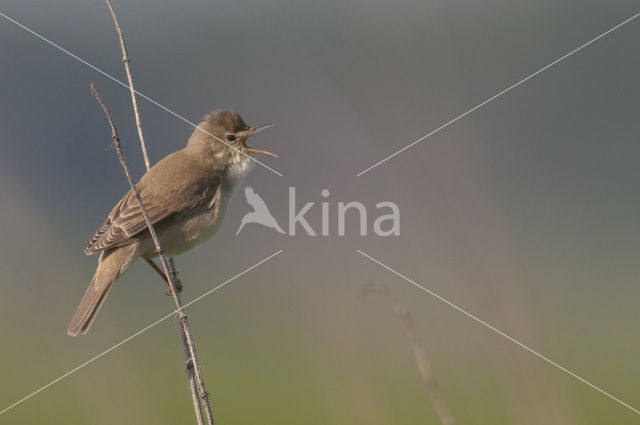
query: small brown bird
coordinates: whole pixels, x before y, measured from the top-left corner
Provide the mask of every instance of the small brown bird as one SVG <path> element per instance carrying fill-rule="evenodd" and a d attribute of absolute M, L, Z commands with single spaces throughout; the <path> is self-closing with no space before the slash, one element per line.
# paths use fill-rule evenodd
<path fill-rule="evenodd" d="M 199 126 L 203 131 L 196 129 L 189 139 L 185 148 L 166 157 L 155 165 L 142 177 L 137 186 L 144 204 L 158 234 L 162 247 L 166 254 L 175 255 L 186 251 L 215 234 L 220 225 L 236 186 L 243 180 L 254 164 L 249 155 L 263 154 L 276 157 L 274 154 L 247 146 L 247 138 L 271 125 L 267 125 L 257 128 L 249 127 L 236 111 L 228 110 L 215 110 L 206 116 Z M 68 328 L 68 334 L 74 336 L 88 331 L 114 283 L 129 267 L 138 258 L 150 259 L 157 255 L 144 218 L 134 195 L 129 191 L 115 207 L 91 239 L 84 252 L 89 255 L 101 252 L 96 272 Z"/>

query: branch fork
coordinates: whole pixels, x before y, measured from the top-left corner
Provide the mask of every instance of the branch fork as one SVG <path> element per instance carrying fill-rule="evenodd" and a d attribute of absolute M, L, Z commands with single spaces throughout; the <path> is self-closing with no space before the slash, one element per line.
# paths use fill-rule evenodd
<path fill-rule="evenodd" d="M 130 186 L 144 217 L 162 267 L 158 267 L 153 260 L 146 260 L 163 278 L 167 282 L 176 307 L 176 312 L 180 320 L 182 340 L 184 346 L 186 361 L 186 370 L 198 425 L 205 425 L 205 420 L 208 425 L 214 425 L 213 416 L 208 393 L 205 386 L 196 352 L 192 333 L 180 299 L 181 284 L 177 277 L 175 266 L 172 258 L 167 259 L 164 254 L 155 229 L 129 171 L 116 128 L 110 113 L 92 82 L 91 87 L 91 93 L 97 99 L 105 114 L 112 131 L 113 144 Z M 138 133 L 146 169 L 150 170 L 150 165 L 137 102 L 130 65 L 131 60 L 128 56 L 122 30 L 114 10 L 109 0 L 105 0 L 106 4 L 113 19 L 120 43 L 122 58 L 127 76 Z"/>

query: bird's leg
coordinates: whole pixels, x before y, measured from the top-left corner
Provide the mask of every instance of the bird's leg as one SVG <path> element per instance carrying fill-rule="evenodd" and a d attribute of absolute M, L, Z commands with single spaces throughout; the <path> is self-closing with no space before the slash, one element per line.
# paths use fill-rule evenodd
<path fill-rule="evenodd" d="M 162 278 L 168 285 L 170 283 L 169 282 L 167 277 L 164 272 L 153 260 L 149 258 L 145 258 L 145 260 Z M 176 290 L 177 290 L 179 294 L 182 290 L 182 285 L 180 281 L 176 276 L 175 278 Z M 167 295 L 172 295 L 169 293 L 167 293 Z"/>

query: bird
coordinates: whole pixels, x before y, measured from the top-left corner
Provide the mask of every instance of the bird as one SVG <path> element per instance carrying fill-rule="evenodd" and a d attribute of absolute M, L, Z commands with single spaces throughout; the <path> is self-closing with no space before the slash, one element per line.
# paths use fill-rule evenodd
<path fill-rule="evenodd" d="M 169 155 L 150 168 L 142 177 L 136 186 L 157 233 L 163 250 L 167 255 L 176 255 L 184 252 L 214 235 L 221 224 L 229 202 L 236 188 L 244 179 L 255 163 L 253 157 L 260 154 L 277 157 L 275 154 L 248 146 L 246 139 L 272 125 L 268 124 L 257 128 L 248 126 L 237 112 L 227 109 L 219 109 L 208 113 L 189 138 L 185 148 Z M 115 283 L 137 259 L 142 258 L 150 262 L 157 254 L 145 220 L 134 194 L 130 190 L 115 206 L 90 240 L 84 252 L 88 255 L 100 253 L 96 271 L 68 327 L 68 335 L 75 336 L 88 333 L 98 312 Z"/>
<path fill-rule="evenodd" d="M 247 186 L 244 191 L 247 202 L 253 207 L 254 211 L 245 214 L 242 219 L 239 227 L 236 233 L 236 237 L 240 232 L 246 223 L 257 223 L 276 230 L 280 233 L 285 233 L 279 225 L 273 216 L 262 198 L 255 192 L 251 186 Z"/>

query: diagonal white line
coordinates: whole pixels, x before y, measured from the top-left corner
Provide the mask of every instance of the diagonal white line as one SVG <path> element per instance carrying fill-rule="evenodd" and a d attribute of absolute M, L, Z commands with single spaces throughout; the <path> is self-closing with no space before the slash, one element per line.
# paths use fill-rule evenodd
<path fill-rule="evenodd" d="M 174 311 L 154 322 L 101 353 L 83 363 L 28 395 L 17 401 L 0 411 L 1 415 L 20 404 L 72 374 L 112 351 L 131 340 L 172 316 L 176 314 L 177 310 Z M 280 250 L 248 268 L 219 285 L 199 296 L 182 307 L 185 309 L 192 304 L 207 296 L 248 272 L 264 263 L 284 251 Z"/>
<path fill-rule="evenodd" d="M 124 87 L 130 90 L 129 85 L 121 81 L 81 58 L 48 39 L 31 29 L 1 12 L 0 15 L 1 16 L 44 41 L 54 47 L 70 56 L 80 62 Z M 247 154 L 238 149 L 221 139 L 201 128 L 197 125 L 170 109 L 166 107 L 149 97 L 134 89 L 134 92 L 141 97 L 199 130 L 205 133 L 240 153 L 261 166 L 282 177 L 282 174 Z"/>
<path fill-rule="evenodd" d="M 360 250 L 356 249 L 357 252 L 420 289 L 426 292 L 453 308 L 502 336 L 521 347 L 550 364 L 556 367 L 580 381 L 636 413 L 640 415 L 640 411 L 631 406 L 569 370 L 553 361 L 498 329 L 435 293 L 381 262 L 365 253 Z"/>
<path fill-rule="evenodd" d="M 459 120 L 490 102 L 501 96 L 539 74 L 586 47 L 638 17 L 640 14 L 639 12 L 631 17 L 573 50 L 526 77 L 503 90 L 453 119 L 404 147 L 367 168 L 356 175 L 358 177 L 392 158 L 422 141 Z"/>

